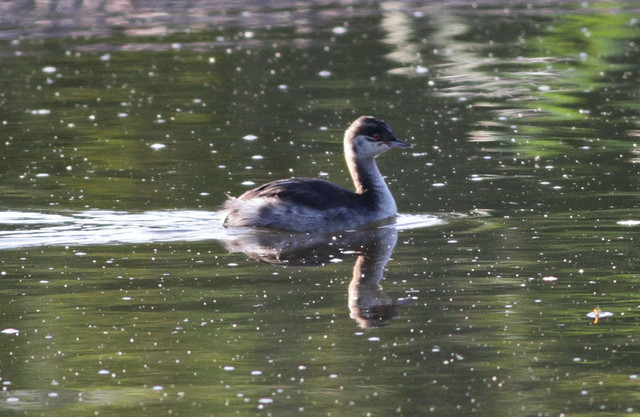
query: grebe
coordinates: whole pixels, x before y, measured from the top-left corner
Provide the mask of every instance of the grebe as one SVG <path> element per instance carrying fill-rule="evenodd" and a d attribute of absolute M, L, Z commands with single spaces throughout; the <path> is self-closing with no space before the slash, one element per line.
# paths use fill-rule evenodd
<path fill-rule="evenodd" d="M 410 144 L 397 139 L 387 124 L 371 116 L 361 116 L 350 125 L 344 135 L 344 154 L 356 191 L 351 191 L 325 180 L 309 178 L 293 178 L 274 181 L 250 190 L 238 197 L 227 200 L 222 208 L 226 215 L 224 222 L 225 227 L 245 226 L 273 228 L 296 232 L 328 232 L 359 228 L 365 225 L 394 217 L 397 213 L 396 203 L 375 162 L 376 157 L 392 148 L 410 148 Z"/>

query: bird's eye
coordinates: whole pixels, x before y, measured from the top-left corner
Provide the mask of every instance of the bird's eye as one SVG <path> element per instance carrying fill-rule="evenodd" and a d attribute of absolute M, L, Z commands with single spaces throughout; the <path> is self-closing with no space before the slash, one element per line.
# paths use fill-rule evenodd
<path fill-rule="evenodd" d="M 376 141 L 380 141 L 381 139 L 380 135 L 378 133 L 374 133 L 372 136 Z"/>

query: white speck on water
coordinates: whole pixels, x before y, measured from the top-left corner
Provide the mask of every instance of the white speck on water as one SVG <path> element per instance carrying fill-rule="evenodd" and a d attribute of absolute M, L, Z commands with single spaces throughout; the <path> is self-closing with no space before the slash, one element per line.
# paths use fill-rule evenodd
<path fill-rule="evenodd" d="M 380 340 L 380 338 L 376 336 L 373 336 L 368 338 L 368 341 L 375 342 L 379 342 Z"/>
<path fill-rule="evenodd" d="M 551 87 L 547 85 L 542 85 L 538 87 L 538 90 L 541 91 L 550 91 L 551 89 Z"/>
<path fill-rule="evenodd" d="M 278 87 L 278 89 L 283 90 L 287 90 L 288 88 L 289 87 L 285 84 L 280 84 Z"/>
<path fill-rule="evenodd" d="M 264 159 L 264 156 L 260 155 L 253 155 L 252 158 L 254 160 L 260 160 Z"/>
<path fill-rule="evenodd" d="M 166 146 L 165 144 L 157 143 L 153 143 L 155 144 L 151 144 L 150 147 L 155 150 L 160 150 L 165 148 Z"/>
<path fill-rule="evenodd" d="M 39 283 L 42 284 L 47 284 L 50 282 L 47 280 L 40 280 Z"/>
<path fill-rule="evenodd" d="M 332 379 L 336 379 L 340 376 L 338 374 L 334 373 L 333 373 L 329 375 L 329 378 Z"/>
<path fill-rule="evenodd" d="M 207 192 L 202 192 L 198 195 L 203 196 L 208 196 L 211 194 Z"/>
<path fill-rule="evenodd" d="M 223 369 L 225 371 L 234 371 L 235 369 L 235 367 L 234 366 L 226 365 L 228 366 L 224 366 Z"/>
<path fill-rule="evenodd" d="M 432 352 L 435 353 L 436 353 L 440 352 L 440 348 L 439 346 L 435 346 L 432 348 Z"/>
<path fill-rule="evenodd" d="M 11 403 L 16 403 L 20 401 L 20 399 L 16 397 L 8 397 L 6 400 L 6 402 Z"/>
<path fill-rule="evenodd" d="M 42 68 L 42 72 L 49 74 L 57 72 L 57 68 L 53 66 L 46 66 Z"/>
<path fill-rule="evenodd" d="M 323 70 L 317 73 L 321 77 L 326 78 L 331 76 L 333 74 L 329 71 L 327 70 Z"/>
<path fill-rule="evenodd" d="M 415 68 L 415 72 L 418 74 L 424 74 L 428 72 L 429 71 L 427 67 L 424 67 L 419 65 Z"/>
<path fill-rule="evenodd" d="M 346 28 L 342 26 L 340 26 L 332 28 L 332 32 L 335 34 L 340 35 L 344 34 L 347 32 L 347 28 Z"/>
<path fill-rule="evenodd" d="M 88 254 L 84 252 L 75 252 L 74 255 L 77 256 L 85 256 Z"/>
<path fill-rule="evenodd" d="M 618 225 L 631 226 L 636 226 L 640 225 L 640 220 L 625 220 L 621 221 L 618 221 L 617 223 Z"/>
<path fill-rule="evenodd" d="M 305 370 L 307 369 L 305 365 L 299 365 L 298 368 L 298 370 Z"/>
<path fill-rule="evenodd" d="M 255 376 L 259 376 L 262 375 L 262 371 L 258 370 L 253 370 L 252 372 L 251 370 L 251 375 Z"/>
<path fill-rule="evenodd" d="M 638 379 L 638 375 L 636 374 L 631 374 L 630 376 L 629 374 L 629 379 L 634 379 L 632 380 Z"/>
<path fill-rule="evenodd" d="M 541 279 L 544 281 L 550 282 L 554 281 L 557 281 L 558 279 L 557 277 L 553 276 L 546 276 Z"/>
<path fill-rule="evenodd" d="M 581 360 L 582 359 L 578 357 L 574 357 L 572 360 L 574 361 L 572 362 L 580 362 Z"/>
<path fill-rule="evenodd" d="M 4 334 L 11 335 L 19 334 L 19 330 L 14 328 L 8 328 L 1 330 L 0 333 Z"/>
<path fill-rule="evenodd" d="M 443 183 L 435 183 L 431 185 L 434 187 L 443 187 L 446 185 Z"/>
<path fill-rule="evenodd" d="M 117 116 L 120 118 L 124 118 L 128 117 L 128 113 L 120 112 L 122 113 L 118 113 Z"/>
<path fill-rule="evenodd" d="M 156 385 L 151 388 L 151 389 L 155 391 L 160 391 L 164 389 L 163 386 L 160 385 Z"/>
<path fill-rule="evenodd" d="M 51 398 L 55 398 L 58 397 L 58 393 L 54 392 L 50 392 L 46 395 Z"/>
<path fill-rule="evenodd" d="M 251 181 L 245 181 L 241 183 L 242 185 L 247 186 L 251 186 L 255 185 L 255 182 Z"/>
<path fill-rule="evenodd" d="M 131 301 L 132 299 L 131 297 L 127 296 L 123 297 L 122 296 L 121 300 L 126 301 Z"/>
<path fill-rule="evenodd" d="M 255 135 L 251 134 L 248 134 L 242 137 L 244 138 L 241 139 L 248 141 L 253 141 L 259 138 Z"/>
<path fill-rule="evenodd" d="M 105 369 L 102 369 L 98 371 L 98 374 L 103 375 L 109 375 L 110 373 L 110 371 Z"/>
<path fill-rule="evenodd" d="M 29 113 L 33 115 L 49 115 L 51 112 L 51 110 L 47 109 L 38 109 L 34 110 L 30 110 Z"/>
<path fill-rule="evenodd" d="M 270 404 L 274 402 L 275 401 L 271 398 L 265 397 L 264 398 L 260 398 L 258 401 L 258 403 L 263 404 Z"/>
<path fill-rule="evenodd" d="M 49 174 L 47 173 L 39 173 L 35 175 L 37 176 L 35 177 L 42 178 L 49 177 Z"/>
<path fill-rule="evenodd" d="M 106 53 L 99 57 L 101 58 L 98 58 L 102 61 L 109 61 L 111 59 L 111 55 L 108 53 Z"/>
<path fill-rule="evenodd" d="M 249 31 L 245 31 L 247 32 L 244 32 L 244 37 L 247 38 L 253 38 L 255 36 L 254 32 Z"/>

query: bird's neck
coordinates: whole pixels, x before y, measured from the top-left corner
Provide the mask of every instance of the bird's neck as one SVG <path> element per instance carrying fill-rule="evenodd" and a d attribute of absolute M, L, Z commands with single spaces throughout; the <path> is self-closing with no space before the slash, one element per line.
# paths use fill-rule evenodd
<path fill-rule="evenodd" d="M 381 174 L 373 157 L 357 157 L 351 152 L 346 152 L 345 154 L 347 165 L 355 187 L 356 193 L 370 197 L 378 209 L 385 211 L 390 216 L 396 214 L 396 205 L 392 195 L 384 179 Z"/>

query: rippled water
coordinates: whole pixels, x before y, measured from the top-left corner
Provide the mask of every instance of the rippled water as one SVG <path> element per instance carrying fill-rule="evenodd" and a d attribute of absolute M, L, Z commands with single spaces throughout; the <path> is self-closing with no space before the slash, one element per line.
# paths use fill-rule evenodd
<path fill-rule="evenodd" d="M 82 2 L 1 2 L 0 7 L 0 302 L 0 415 L 316 415 L 320 416 L 459 415 L 617 415 L 638 413 L 639 234 L 640 4 L 636 2 L 288 2 Z M 360 114 L 376 114 L 414 148 L 386 153 L 379 161 L 401 212 L 395 225 L 333 234 L 305 235 L 223 228 L 218 208 L 223 201 L 265 181 L 297 175 L 323 178 L 350 187 L 340 142 L 345 127 Z"/>

